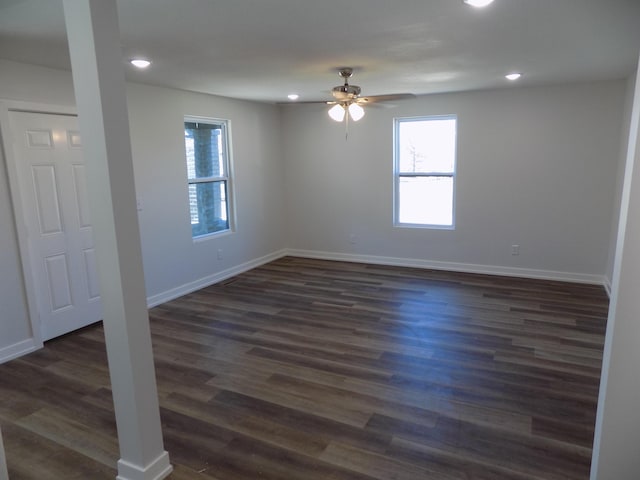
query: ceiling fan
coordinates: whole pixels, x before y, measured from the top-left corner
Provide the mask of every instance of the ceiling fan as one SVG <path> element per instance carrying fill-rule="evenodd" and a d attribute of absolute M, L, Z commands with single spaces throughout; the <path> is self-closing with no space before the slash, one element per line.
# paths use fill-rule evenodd
<path fill-rule="evenodd" d="M 360 97 L 361 88 L 357 85 L 352 85 L 348 83 L 353 74 L 353 68 L 348 67 L 338 68 L 338 75 L 344 80 L 344 84 L 333 87 L 331 93 L 334 99 L 326 101 L 299 102 L 302 103 L 323 103 L 327 105 L 333 105 L 328 112 L 330 117 L 337 122 L 341 122 L 346 118 L 348 123 L 350 117 L 355 122 L 361 119 L 364 115 L 363 105 L 367 105 L 373 103 L 387 102 L 397 100 L 403 100 L 409 98 L 415 98 L 415 95 L 411 93 L 396 93 L 388 95 L 373 95 L 365 97 Z"/>
<path fill-rule="evenodd" d="M 332 105 L 328 112 L 329 115 L 334 121 L 341 122 L 346 119 L 348 123 L 350 117 L 354 122 L 360 120 L 364 115 L 364 110 L 362 106 L 374 103 L 393 101 L 411 98 L 415 98 L 414 94 L 407 93 L 367 96 L 360 96 L 361 90 L 361 86 L 349 84 L 349 80 L 353 74 L 353 69 L 349 67 L 338 68 L 338 74 L 345 82 L 341 85 L 336 86 L 331 90 L 334 100 L 324 101 L 304 101 L 298 103 L 309 104 L 321 104 Z"/>
<path fill-rule="evenodd" d="M 407 93 L 369 96 L 360 96 L 361 90 L 361 86 L 349 84 L 349 79 L 353 74 L 353 69 L 348 67 L 338 69 L 338 75 L 344 79 L 344 84 L 334 87 L 331 92 L 334 98 L 332 101 L 318 102 L 333 105 L 328 112 L 329 116 L 335 121 L 342 122 L 345 118 L 357 121 L 361 119 L 365 113 L 362 106 L 367 104 L 399 100 L 416 97 L 415 95 Z"/>

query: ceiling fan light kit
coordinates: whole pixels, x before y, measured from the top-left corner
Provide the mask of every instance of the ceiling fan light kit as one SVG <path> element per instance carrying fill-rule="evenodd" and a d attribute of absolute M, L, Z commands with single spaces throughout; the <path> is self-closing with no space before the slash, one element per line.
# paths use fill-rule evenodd
<path fill-rule="evenodd" d="M 365 115 L 365 112 L 363 108 L 357 103 L 353 103 L 349 105 L 348 110 L 350 116 L 354 121 L 358 121 L 359 120 Z"/>
<path fill-rule="evenodd" d="M 328 114 L 330 118 L 337 122 L 342 122 L 344 119 L 346 112 L 346 111 L 343 105 L 339 104 L 336 104 L 328 110 Z"/>
<path fill-rule="evenodd" d="M 342 122 L 347 114 L 347 112 L 349 116 L 353 121 L 357 121 L 364 117 L 365 113 L 364 109 L 356 103 L 352 103 L 348 105 L 342 104 L 336 104 L 328 110 L 328 114 L 333 121 Z"/>

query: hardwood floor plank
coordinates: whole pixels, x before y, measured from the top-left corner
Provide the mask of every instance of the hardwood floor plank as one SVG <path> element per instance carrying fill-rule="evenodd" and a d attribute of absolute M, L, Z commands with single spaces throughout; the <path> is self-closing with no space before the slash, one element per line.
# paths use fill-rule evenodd
<path fill-rule="evenodd" d="M 588 480 L 608 305 L 605 289 L 592 285 L 285 257 L 149 310 L 164 439 L 175 468 L 170 480 Z M 48 342 L 43 349 L 0 366 L 0 417 L 12 480 L 99 479 L 113 478 L 119 453 L 102 326 L 97 325 Z"/>
<path fill-rule="evenodd" d="M 545 462 L 550 470 L 546 474 L 547 480 L 582 478 L 588 476 L 591 457 L 590 449 L 513 432 L 444 417 L 440 419 L 435 427 L 426 427 L 390 417 L 375 414 L 366 428 L 378 433 L 384 433 L 416 443 L 451 452 L 476 460 L 490 461 L 496 464 L 505 466 L 516 471 L 531 474 L 538 472 L 540 463 Z"/>
<path fill-rule="evenodd" d="M 320 457 L 327 462 L 349 468 L 378 480 L 409 480 L 431 478 L 442 480 L 466 480 L 467 476 L 463 472 L 453 468 L 438 468 L 433 464 L 418 465 L 392 458 L 386 455 L 379 454 L 332 442 Z"/>
<path fill-rule="evenodd" d="M 30 431 L 89 458 L 110 467 L 115 464 L 119 457 L 118 443 L 115 437 L 111 435 L 113 432 L 93 428 L 69 416 L 69 413 L 65 414 L 52 408 L 44 408 L 26 417 L 20 419 L 16 424 Z"/>
<path fill-rule="evenodd" d="M 463 452 L 449 451 L 411 442 L 401 438 L 394 438 L 391 445 L 386 452 L 390 457 L 406 463 L 447 472 L 462 472 L 462 478 L 470 480 L 547 480 L 546 476 L 542 477 L 525 473 L 507 468 L 502 463 L 495 463 L 491 459 L 473 458 Z M 438 479 L 437 474 L 431 478 Z"/>
<path fill-rule="evenodd" d="M 253 415 L 268 419 L 288 427 L 311 433 L 327 443 L 331 439 L 350 445 L 376 452 L 383 452 L 391 442 L 391 436 L 384 434 L 370 433 L 361 428 L 331 419 L 313 412 L 306 412 L 293 408 L 283 406 L 257 398 L 229 391 L 223 391 L 210 402 L 214 407 L 227 406 L 246 415 Z"/>
<path fill-rule="evenodd" d="M 277 448 L 262 442 L 252 441 L 248 439 L 239 438 L 233 440 L 224 451 L 224 461 L 222 465 L 226 466 L 227 478 L 250 479 L 263 478 L 271 480 L 289 480 L 293 479 L 318 480 L 373 480 L 374 477 L 362 474 L 350 469 L 291 451 Z"/>
<path fill-rule="evenodd" d="M 8 424 L 2 423 L 2 430 L 10 480 L 88 480 L 112 480 L 116 475 L 115 463 L 110 467 L 89 457 L 49 439 L 25 429 L 15 424 Z"/>
<path fill-rule="evenodd" d="M 357 412 L 392 414 L 397 418 L 405 418 L 421 425 L 434 426 L 438 419 L 438 414 L 428 410 L 403 403 L 401 397 L 394 401 L 386 400 L 375 396 L 363 394 L 352 390 L 319 384 L 306 380 L 299 379 L 277 373 L 268 378 L 267 385 L 276 389 L 308 398 L 321 398 L 324 404 L 338 408 L 350 408 Z"/>

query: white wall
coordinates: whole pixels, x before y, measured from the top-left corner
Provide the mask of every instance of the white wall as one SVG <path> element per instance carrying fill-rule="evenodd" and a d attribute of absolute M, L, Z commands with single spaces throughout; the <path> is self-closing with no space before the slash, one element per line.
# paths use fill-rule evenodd
<path fill-rule="evenodd" d="M 4 99 L 19 100 L 40 103 L 52 103 L 70 106 L 75 104 L 73 87 L 71 81 L 71 73 L 66 71 L 46 68 L 0 59 L 0 98 Z"/>
<path fill-rule="evenodd" d="M 222 272 L 278 252 L 285 248 L 284 185 L 281 157 L 279 110 L 273 106 L 167 89 L 130 84 L 128 91 L 132 144 L 138 198 L 142 209 L 139 213 L 145 271 L 148 294 L 154 304 L 190 290 L 197 284 L 211 283 Z M 194 242 L 191 237 L 184 156 L 184 133 L 183 124 L 185 115 L 230 119 L 231 125 L 234 192 L 235 196 L 236 233 Z M 218 249 L 222 249 L 222 261 L 217 258 Z"/>
<path fill-rule="evenodd" d="M 329 121 L 324 106 L 297 106 L 284 108 L 285 156 L 290 248 L 307 253 L 330 252 L 366 259 L 389 258 L 416 263 L 443 262 L 443 267 L 535 274 L 587 281 L 602 281 L 607 264 L 612 212 L 614 204 L 625 91 L 625 81 L 604 82 L 426 96 L 398 103 L 396 108 L 368 108 L 364 120 L 351 124 L 348 141 L 344 139 L 344 125 Z M 455 231 L 392 228 L 392 117 L 452 114 L 458 115 L 458 163 L 456 225 Z M 519 243 L 521 255 L 511 256 L 510 245 Z M 356 235 L 356 244 L 348 243 L 351 234 Z"/>
<path fill-rule="evenodd" d="M 624 113 L 621 134 L 620 160 L 617 172 L 615 197 L 614 206 L 611 217 L 611 228 L 609 244 L 609 252 L 605 276 L 605 280 L 607 288 L 610 294 L 613 278 L 616 248 L 618 233 L 620 214 L 620 208 L 625 171 L 626 162 L 628 151 L 629 134 L 636 79 L 635 73 L 627 79 L 626 86 L 626 91 L 624 103 Z"/>
<path fill-rule="evenodd" d="M 168 89 L 129 84 L 128 97 L 136 189 L 142 210 L 139 214 L 147 292 L 150 302 L 156 304 L 265 261 L 281 254 L 285 246 L 284 186 L 281 155 L 280 116 L 278 107 Z M 230 119 L 231 127 L 237 221 L 235 233 L 196 242 L 191 240 L 184 154 L 183 115 L 207 116 Z M 28 316 L 17 243 L 17 236 L 8 187 L 5 161 L 1 158 L 0 170 L 0 360 L 8 356 L 32 337 Z M 75 104 L 70 73 L 0 60 L 0 99 L 18 100 L 66 106 Z M 223 250 L 222 261 L 217 258 L 218 248 Z"/>

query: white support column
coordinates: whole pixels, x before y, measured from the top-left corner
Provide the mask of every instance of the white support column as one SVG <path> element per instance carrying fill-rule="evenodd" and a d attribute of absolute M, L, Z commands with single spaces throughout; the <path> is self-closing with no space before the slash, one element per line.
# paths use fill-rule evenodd
<path fill-rule="evenodd" d="M 640 476 L 640 320 L 640 301 L 638 297 L 638 287 L 640 283 L 640 68 L 636 80 L 620 216 L 612 290 L 606 336 L 591 471 L 591 480 L 637 480 Z"/>
<path fill-rule="evenodd" d="M 5 452 L 2 438 L 2 434 L 0 430 L 0 480 L 9 480 L 7 467 L 6 462 Z"/>
<path fill-rule="evenodd" d="M 104 325 L 121 457 L 118 463 L 118 480 L 160 480 L 169 475 L 172 469 L 163 443 L 148 317 L 137 212 L 123 65 L 116 6 L 116 0 L 64 0 L 64 10 L 70 51 L 74 85 L 85 157 L 89 197 L 95 242 L 101 294 L 104 307 Z"/>

